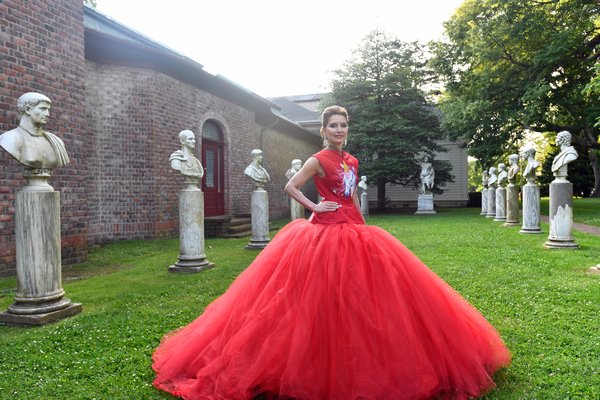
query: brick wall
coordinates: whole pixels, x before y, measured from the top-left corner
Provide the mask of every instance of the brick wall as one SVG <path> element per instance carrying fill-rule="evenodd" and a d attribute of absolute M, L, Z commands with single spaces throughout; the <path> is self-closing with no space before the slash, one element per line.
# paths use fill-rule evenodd
<path fill-rule="evenodd" d="M 63 139 L 71 160 L 70 164 L 55 171 L 49 182 L 55 189 L 61 192 L 61 222 L 63 263 L 70 263 L 84 260 L 87 256 L 87 203 L 83 195 L 88 191 L 89 176 L 85 167 L 86 154 L 90 152 L 90 142 L 85 136 L 84 63 L 84 38 L 82 0 L 38 0 L 34 1 L 6 0 L 0 2 L 0 134 L 19 125 L 16 101 L 20 95 L 29 91 L 37 91 L 49 97 L 53 103 L 47 129 Z M 15 194 L 24 184 L 21 165 L 3 150 L 0 150 L 0 276 L 14 272 L 15 253 L 14 232 L 14 206 Z"/>

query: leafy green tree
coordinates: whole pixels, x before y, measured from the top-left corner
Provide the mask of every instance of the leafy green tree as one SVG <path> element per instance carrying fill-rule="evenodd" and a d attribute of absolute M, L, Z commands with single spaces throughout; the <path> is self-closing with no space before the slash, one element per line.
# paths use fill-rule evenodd
<path fill-rule="evenodd" d="M 377 187 L 377 207 L 380 211 L 386 207 L 386 184 L 391 183 L 415 188 L 419 185 L 420 159 L 427 154 L 436 172 L 434 191 L 441 193 L 439 186 L 453 180 L 449 162 L 435 160 L 434 153 L 447 151 L 435 141 L 442 138 L 438 112 L 428 103 L 421 87 L 427 82 L 426 62 L 423 56 L 423 50 L 419 44 L 402 42 L 379 31 L 373 31 L 364 38 L 351 59 L 335 72 L 335 77 L 331 84 L 332 92 L 325 100 L 325 105 L 339 104 L 347 108 L 350 115 L 351 134 L 348 140 L 347 150 L 358 158 L 361 164 L 361 175 L 367 175 L 370 182 L 374 182 Z"/>
<path fill-rule="evenodd" d="M 597 120 L 600 113 L 599 87 L 600 27 L 600 1 L 593 0 L 466 0 L 446 24 L 447 40 L 433 45 L 435 55 L 431 64 L 442 79 L 445 89 L 439 104 L 443 112 L 443 126 L 456 137 L 462 137 L 467 141 L 470 155 L 476 157 L 485 165 L 492 164 L 529 130 L 556 133 L 564 129 L 572 133 L 574 146 L 588 159 L 594 174 L 594 196 L 600 196 L 600 169 L 598 156 L 600 129 Z"/>
<path fill-rule="evenodd" d="M 97 0 L 83 0 L 83 4 L 87 5 L 95 9 L 97 6 Z"/>

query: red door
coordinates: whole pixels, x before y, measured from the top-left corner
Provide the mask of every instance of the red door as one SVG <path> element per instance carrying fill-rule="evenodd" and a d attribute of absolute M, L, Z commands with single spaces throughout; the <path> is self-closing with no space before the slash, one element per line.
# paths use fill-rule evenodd
<path fill-rule="evenodd" d="M 224 174 L 223 151 L 222 144 L 210 141 L 202 140 L 202 163 L 205 169 L 204 176 L 202 180 L 202 189 L 204 193 L 204 206 L 205 216 L 216 216 L 224 214 Z"/>

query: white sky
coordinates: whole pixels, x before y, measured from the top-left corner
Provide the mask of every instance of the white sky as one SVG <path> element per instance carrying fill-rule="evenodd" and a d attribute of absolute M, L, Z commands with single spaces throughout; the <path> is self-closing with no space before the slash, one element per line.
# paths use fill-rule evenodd
<path fill-rule="evenodd" d="M 377 28 L 401 40 L 426 42 L 441 38 L 443 31 L 442 23 L 448 19 L 463 0 L 221 0 L 97 0 L 98 11 L 150 38 L 202 64 L 209 73 L 222 75 L 263 97 L 293 95 L 328 91 L 332 71 L 342 66 L 367 33 Z"/>

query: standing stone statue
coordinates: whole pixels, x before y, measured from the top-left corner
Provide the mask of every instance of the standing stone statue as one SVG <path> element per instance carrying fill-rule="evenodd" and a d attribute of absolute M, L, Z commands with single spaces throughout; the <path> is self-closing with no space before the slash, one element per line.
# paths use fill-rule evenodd
<path fill-rule="evenodd" d="M 254 184 L 254 188 L 251 199 L 251 213 L 252 235 L 250 242 L 244 247 L 247 249 L 261 249 L 265 247 L 270 240 L 269 235 L 269 212 L 268 193 L 264 188 L 265 184 L 270 181 L 270 177 L 268 173 L 262 165 L 263 157 L 263 152 L 259 149 L 254 149 L 251 153 L 253 160 L 247 167 L 243 173 L 252 180 Z"/>
<path fill-rule="evenodd" d="M 189 130 L 183 130 L 177 135 L 182 148 L 172 153 L 169 159 L 171 167 L 182 174 L 185 178 L 185 186 L 179 193 L 180 254 L 177 262 L 169 267 L 169 272 L 178 272 L 189 273 L 198 272 L 215 266 L 206 259 L 204 241 L 204 201 L 203 192 L 197 186 L 204 174 L 204 170 L 200 162 L 193 154 L 196 142 L 194 133 Z"/>
<path fill-rule="evenodd" d="M 420 179 L 420 187 L 418 199 L 418 210 L 414 213 L 418 215 L 423 214 L 437 214 L 434 210 L 433 195 L 432 191 L 434 184 L 435 172 L 432 165 L 427 156 L 424 156 L 421 161 L 420 166 L 421 166 Z"/>
<path fill-rule="evenodd" d="M 291 220 L 299 219 L 304 218 L 305 214 L 304 206 L 298 202 L 293 198 L 290 197 Z M 286 171 L 285 175 L 288 180 L 292 178 L 302 167 L 302 161 L 299 159 L 294 159 L 291 163 L 291 167 Z"/>
<path fill-rule="evenodd" d="M 496 212 L 494 220 L 495 221 L 503 222 L 506 221 L 506 187 L 505 187 L 508 175 L 508 173 L 506 170 L 506 165 L 503 163 L 499 163 L 498 166 L 497 184 L 498 186 L 496 192 Z"/>
<path fill-rule="evenodd" d="M 562 131 L 557 134 L 556 140 L 556 144 L 561 150 L 558 155 L 554 158 L 552 166 L 552 171 L 555 178 L 550 185 L 550 199 L 549 216 L 550 226 L 548 239 L 545 244 L 545 248 L 567 248 L 572 249 L 580 247 L 575 242 L 572 235 L 573 221 L 573 185 L 567 179 L 567 170 L 568 164 L 578 158 L 578 153 L 571 145 L 571 134 L 567 131 Z"/>
<path fill-rule="evenodd" d="M 482 182 L 483 188 L 481 192 L 481 211 L 480 215 L 484 215 L 484 217 L 487 213 L 487 208 L 488 194 L 487 196 L 488 188 L 488 179 L 489 177 L 488 172 L 485 168 L 482 173 Z"/>
<path fill-rule="evenodd" d="M 523 203 L 522 207 L 523 211 L 523 224 L 520 233 L 527 234 L 538 234 L 542 233 L 540 226 L 540 189 L 536 182 L 536 171 L 540 164 L 535 158 L 536 150 L 531 146 L 527 146 L 521 150 L 522 157 L 527 163 L 522 175 L 526 180 L 526 184 L 522 188 Z"/>
<path fill-rule="evenodd" d="M 367 177 L 363 175 L 360 180 L 358 184 L 358 186 L 362 191 L 361 195 L 360 196 L 360 203 L 361 213 L 364 215 L 368 215 L 369 213 L 368 195 L 367 190 L 368 190 Z"/>
<path fill-rule="evenodd" d="M 487 211 L 486 218 L 495 218 L 496 214 L 496 190 L 498 178 L 496 174 L 496 167 L 489 167 L 488 189 L 487 196 L 488 197 L 487 206 Z"/>
<path fill-rule="evenodd" d="M 520 169 L 518 162 L 519 162 L 519 154 L 511 154 L 508 159 L 510 167 L 509 167 L 507 179 L 508 179 L 508 184 L 506 187 L 506 219 L 505 226 L 512 226 L 519 225 L 519 188 L 517 184 L 517 180 Z"/>
<path fill-rule="evenodd" d="M 60 209 L 60 193 L 47 183 L 54 168 L 62 167 L 69 163 L 69 158 L 62 140 L 44 129 L 50 112 L 51 100 L 43 94 L 30 92 L 22 95 L 17 102 L 17 107 L 20 117 L 19 127 L 0 135 L 0 146 L 26 167 L 23 174 L 28 184 L 17 193 L 15 219 L 17 290 L 14 302 L 6 312 L 0 313 L 0 322 L 18 325 L 43 325 L 81 312 L 82 306 L 64 297 L 66 291 L 62 288 L 61 263 Z"/>

